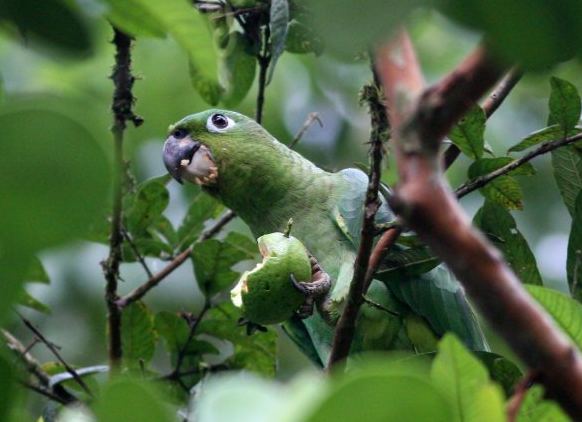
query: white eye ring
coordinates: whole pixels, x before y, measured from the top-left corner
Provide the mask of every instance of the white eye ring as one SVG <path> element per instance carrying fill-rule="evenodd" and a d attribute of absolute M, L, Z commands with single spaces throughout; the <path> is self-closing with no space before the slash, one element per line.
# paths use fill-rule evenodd
<path fill-rule="evenodd" d="M 224 132 L 228 130 L 233 127 L 236 123 L 230 118 L 224 115 L 219 113 L 214 113 L 216 114 L 211 115 L 207 120 L 206 126 L 209 132 L 215 133 L 219 133 Z M 218 126 L 212 121 L 221 118 L 226 119 L 227 123 L 225 126 Z"/>

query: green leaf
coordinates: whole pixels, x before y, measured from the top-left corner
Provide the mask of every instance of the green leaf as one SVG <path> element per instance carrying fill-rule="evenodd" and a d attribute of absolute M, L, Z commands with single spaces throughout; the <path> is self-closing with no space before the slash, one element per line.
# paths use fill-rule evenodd
<path fill-rule="evenodd" d="M 43 1 L 42 8 L 38 8 L 38 3 L 33 0 L 21 0 L 17 2 L 9 0 L 0 0 L 0 16 L 2 20 L 8 20 L 18 27 L 19 31 L 27 41 L 31 40 L 56 49 L 60 52 L 80 56 L 86 56 L 93 52 L 93 41 L 87 23 L 74 7 L 69 7 L 65 2 L 57 0 L 49 0 Z"/>
<path fill-rule="evenodd" d="M 564 202 L 570 214 L 573 215 L 575 211 L 575 201 L 582 187 L 582 152 L 573 146 L 569 145 L 557 149 L 551 152 L 552 156 L 552 163 L 555 179 Z"/>
<path fill-rule="evenodd" d="M 190 329 L 186 320 L 178 315 L 163 311 L 156 314 L 155 319 L 155 324 L 157 332 L 163 338 L 167 350 L 171 353 L 179 352 L 184 346 L 189 336 Z M 206 341 L 193 339 L 188 346 L 188 352 L 202 354 L 218 354 L 219 352 L 214 345 Z"/>
<path fill-rule="evenodd" d="M 225 106 L 231 108 L 237 105 L 242 101 L 249 91 L 255 78 L 256 60 L 252 50 L 253 46 L 249 38 L 239 32 L 234 32 L 230 34 L 226 48 L 220 52 L 219 71 L 219 81 L 222 88 L 221 99 Z"/>
<path fill-rule="evenodd" d="M 123 358 L 127 365 L 131 367 L 140 367 L 140 361 L 146 365 L 152 360 L 157 342 L 157 334 L 155 330 L 152 314 L 142 302 L 138 301 L 132 303 L 122 311 L 122 338 Z"/>
<path fill-rule="evenodd" d="M 82 110 L 67 110 L 67 100 L 56 101 L 49 97 L 35 97 L 25 101 L 13 101 L 0 108 L 0 131 L 4 140 L 0 145 L 0 191 L 2 195 L 2 206 L 0 210 L 0 243 L 8 244 L 11 250 L 20 250 L 26 254 L 84 235 L 92 222 L 101 212 L 107 202 L 106 198 L 109 187 L 109 166 L 105 155 L 90 129 L 91 121 Z M 75 104 L 70 104 L 71 108 L 79 107 Z"/>
<path fill-rule="evenodd" d="M 99 396 L 96 400 L 94 406 L 94 411 L 98 422 L 172 422 L 176 419 L 160 395 L 152 387 L 150 383 L 144 380 L 130 379 L 117 379 L 110 382 L 103 387 Z"/>
<path fill-rule="evenodd" d="M 204 227 L 204 223 L 209 219 L 215 217 L 224 209 L 222 205 L 210 196 L 204 193 L 200 193 L 195 198 L 191 204 L 186 215 L 183 220 L 178 230 L 177 235 L 179 242 L 178 250 L 182 251 L 196 241 L 196 240 L 202 232 Z"/>
<path fill-rule="evenodd" d="M 272 79 L 275 67 L 278 59 L 285 49 L 285 44 L 287 36 L 289 20 L 289 7 L 288 0 L 272 0 L 271 2 L 269 23 L 270 29 L 270 53 L 271 57 L 267 82 L 267 86 Z"/>
<path fill-rule="evenodd" d="M 166 241 L 173 249 L 177 246 L 178 242 L 178 235 L 173 225 L 169 219 L 163 215 L 160 215 L 153 223 L 151 227 L 154 230 L 166 239 Z"/>
<path fill-rule="evenodd" d="M 453 334 L 446 334 L 439 343 L 439 351 L 433 363 L 431 371 L 431 378 L 448 396 L 454 405 L 455 412 L 459 421 L 466 422 L 482 421 L 487 422 L 497 421 L 501 422 L 505 420 L 504 404 L 502 394 L 498 386 L 491 382 L 487 371 L 480 361 L 471 354 Z"/>
<path fill-rule="evenodd" d="M 212 106 L 216 106 L 220 100 L 222 89 L 217 81 L 211 79 L 205 78 L 201 72 L 200 68 L 190 63 L 189 66 L 189 75 L 192 86 L 205 102 Z"/>
<path fill-rule="evenodd" d="M 570 422 L 571 420 L 564 412 L 557 403 L 547 400 L 543 400 L 543 388 L 539 385 L 533 385 L 526 393 L 525 397 L 520 407 L 516 418 L 516 422 Z"/>
<path fill-rule="evenodd" d="M 51 309 L 46 305 L 35 298 L 28 293 L 29 292 L 24 291 L 20 296 L 18 304 L 35 310 L 42 313 L 49 315 L 51 314 Z"/>
<path fill-rule="evenodd" d="M 125 216 L 127 221 L 126 226 L 127 230 L 134 235 L 139 234 L 147 229 L 153 222 L 158 220 L 160 216 L 167 206 L 169 202 L 169 194 L 165 185 L 167 179 L 165 176 L 162 178 L 154 178 L 144 182 L 139 185 L 133 198 L 127 200 L 131 204 L 125 212 Z"/>
<path fill-rule="evenodd" d="M 167 30 L 159 18 L 154 15 L 142 2 L 133 0 L 101 0 L 110 6 L 106 13 L 107 19 L 114 25 L 133 37 L 137 37 L 146 36 L 162 38 L 166 36 Z"/>
<path fill-rule="evenodd" d="M 484 150 L 484 134 L 486 121 L 486 117 L 484 112 L 478 105 L 469 110 L 465 116 L 455 125 L 449 134 L 450 140 L 467 156 L 475 160 L 482 157 Z"/>
<path fill-rule="evenodd" d="M 133 243 L 141 256 L 143 257 L 148 256 L 159 258 L 167 258 L 172 256 L 174 251 L 172 247 L 158 238 L 147 235 L 144 237 L 133 238 Z M 134 250 L 126 240 L 122 247 L 123 262 L 134 262 L 138 260 Z"/>
<path fill-rule="evenodd" d="M 509 265 L 522 281 L 523 283 L 528 284 L 541 285 L 542 281 L 541 276 L 538 270 L 535 258 L 528 245 L 526 240 L 517 228 L 515 221 L 509 212 L 501 206 L 490 201 L 485 201 L 485 203 L 475 216 L 475 222 L 480 228 L 503 254 Z"/>
<path fill-rule="evenodd" d="M 582 215 L 582 194 L 578 194 L 575 205 L 575 211 L 572 220 L 572 224 L 569 236 L 567 255 L 567 266 L 566 264 L 568 282 L 572 296 L 576 299 L 582 299 Z"/>
<path fill-rule="evenodd" d="M 569 336 L 579 349 L 582 349 L 582 306 L 574 300 L 562 293 L 557 291 L 539 286 L 526 286 L 528 291 L 552 317 L 559 327 Z"/>
<path fill-rule="evenodd" d="M 428 247 L 421 245 L 412 248 L 396 250 L 390 253 L 384 261 L 381 270 L 376 273 L 378 277 L 388 276 L 391 277 L 403 277 L 423 274 L 431 270 L 439 264 L 441 260 L 434 256 Z"/>
<path fill-rule="evenodd" d="M 16 396 L 16 382 L 12 368 L 13 366 L 6 361 L 1 355 L 0 358 L 0 397 L 3 397 L 0 401 L 0 420 L 4 421 L 8 421 L 10 417 L 11 409 L 14 405 L 17 405 Z"/>
<path fill-rule="evenodd" d="M 576 87 L 569 82 L 555 77 L 550 77 L 551 91 L 549 101 L 549 107 L 550 111 L 549 122 L 557 124 L 562 128 L 564 137 L 567 136 L 568 131 L 573 128 L 579 121 L 582 110 L 580 96 Z"/>
<path fill-rule="evenodd" d="M 490 376 L 492 380 L 498 383 L 503 387 L 506 397 L 509 397 L 513 394 L 516 383 L 522 378 L 523 374 L 522 372 L 516 364 L 502 356 L 495 353 L 480 351 L 474 351 L 472 352 L 487 368 Z"/>
<path fill-rule="evenodd" d="M 260 255 L 257 243 L 256 241 L 241 233 L 234 231 L 230 231 L 223 241 L 228 243 L 238 250 L 248 258 L 245 259 L 253 259 Z"/>
<path fill-rule="evenodd" d="M 508 152 L 515 152 L 522 151 L 532 146 L 537 145 L 543 142 L 563 138 L 564 136 L 564 130 L 561 125 L 556 124 L 534 132 L 526 137 L 521 141 L 509 149 Z"/>
<path fill-rule="evenodd" d="M 47 274 L 41 261 L 36 256 L 32 260 L 30 265 L 24 277 L 24 281 L 31 282 L 37 282 L 45 284 L 50 284 L 50 280 L 48 274 Z"/>
<path fill-rule="evenodd" d="M 513 210 L 519 210 L 523 209 L 523 205 L 522 201 L 523 195 L 522 191 L 518 183 L 513 178 L 503 175 L 505 176 L 500 176 L 492 180 L 483 187 L 478 190 L 485 198 L 502 205 L 508 209 Z"/>
<path fill-rule="evenodd" d="M 482 158 L 475 161 L 471 164 L 468 170 L 468 175 L 469 179 L 475 179 L 480 176 L 488 174 L 513 162 L 514 160 L 510 157 L 497 157 L 495 158 Z M 507 173 L 507 174 L 512 176 L 529 175 L 535 175 L 535 170 L 531 163 L 526 163 Z"/>
<path fill-rule="evenodd" d="M 199 324 L 198 332 L 231 342 L 234 348 L 233 355 L 225 362 L 233 369 L 243 369 L 271 376 L 275 375 L 277 351 L 277 334 L 274 330 L 269 328 L 266 332 L 256 332 L 252 335 L 247 335 L 245 327 L 238 326 L 238 321 L 240 317 L 240 310 L 230 303 L 222 303 L 209 310 L 205 319 Z"/>
<path fill-rule="evenodd" d="M 200 289 L 206 297 L 210 298 L 229 287 L 233 285 L 239 276 L 239 273 L 231 269 L 232 266 L 243 260 L 252 259 L 253 255 L 237 246 L 226 241 L 220 241 L 215 239 L 211 239 L 195 244 L 192 251 L 192 256 L 194 263 L 194 269 L 197 282 Z"/>

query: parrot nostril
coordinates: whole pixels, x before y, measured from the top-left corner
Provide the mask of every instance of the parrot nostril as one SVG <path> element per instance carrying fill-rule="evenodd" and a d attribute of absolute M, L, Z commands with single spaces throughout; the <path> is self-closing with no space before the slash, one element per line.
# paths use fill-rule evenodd
<path fill-rule="evenodd" d="M 172 136 L 177 139 L 181 139 L 185 137 L 187 134 L 188 133 L 184 130 L 182 129 L 178 129 L 173 132 Z"/>

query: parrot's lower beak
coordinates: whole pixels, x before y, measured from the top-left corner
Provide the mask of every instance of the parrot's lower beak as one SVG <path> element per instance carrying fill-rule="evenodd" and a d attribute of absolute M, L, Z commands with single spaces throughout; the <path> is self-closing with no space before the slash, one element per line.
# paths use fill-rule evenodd
<path fill-rule="evenodd" d="M 192 140 L 189 136 L 180 139 L 170 136 L 166 141 L 163 151 L 163 161 L 168 171 L 176 181 L 183 184 L 182 177 L 182 172 L 183 168 L 191 163 L 194 156 L 200 147 L 201 146 L 200 142 Z"/>

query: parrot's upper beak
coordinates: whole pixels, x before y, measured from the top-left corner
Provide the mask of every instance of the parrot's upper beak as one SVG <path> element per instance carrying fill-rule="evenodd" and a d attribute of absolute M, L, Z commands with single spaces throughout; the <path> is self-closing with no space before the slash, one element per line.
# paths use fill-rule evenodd
<path fill-rule="evenodd" d="M 200 142 L 192 140 L 189 135 L 180 139 L 170 136 L 165 143 L 163 151 L 163 161 L 168 171 L 176 181 L 182 184 L 182 168 L 190 164 L 196 152 L 201 146 Z"/>

